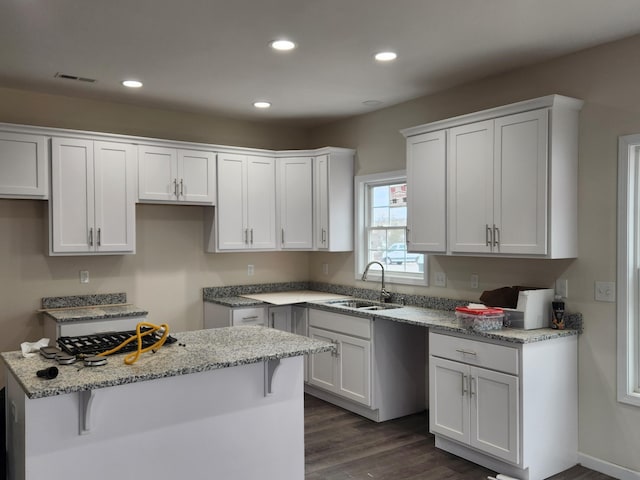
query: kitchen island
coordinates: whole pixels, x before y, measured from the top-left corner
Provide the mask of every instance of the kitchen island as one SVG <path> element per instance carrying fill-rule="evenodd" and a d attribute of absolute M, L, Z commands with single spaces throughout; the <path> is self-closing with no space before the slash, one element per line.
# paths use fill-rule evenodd
<path fill-rule="evenodd" d="M 264 327 L 230 327 L 220 329 L 172 334 L 178 341 L 155 352 L 144 354 L 135 365 L 126 366 L 121 355 L 111 356 L 107 365 L 99 367 L 58 366 L 59 375 L 50 381 L 37 377 L 35 372 L 55 365 L 42 357 L 23 358 L 19 351 L 1 354 L 7 370 L 7 419 L 9 479 L 14 480 L 31 480 L 47 478 L 91 478 L 95 479 L 132 478 L 173 479 L 177 478 L 242 480 L 252 478 L 301 480 L 304 476 L 303 355 L 333 350 L 332 344 Z"/>

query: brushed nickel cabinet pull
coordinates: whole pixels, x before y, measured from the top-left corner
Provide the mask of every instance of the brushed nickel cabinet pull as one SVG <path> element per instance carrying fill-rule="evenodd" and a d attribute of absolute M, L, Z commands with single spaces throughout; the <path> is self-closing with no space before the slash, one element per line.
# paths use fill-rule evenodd
<path fill-rule="evenodd" d="M 475 378 L 474 376 L 470 376 L 470 395 L 472 398 L 475 394 L 476 393 L 474 388 L 475 382 Z"/>
<path fill-rule="evenodd" d="M 101 246 L 101 228 L 98 228 L 97 231 L 97 245 L 100 246 Z"/>
<path fill-rule="evenodd" d="M 250 232 L 250 242 L 252 246 L 254 242 L 254 240 L 253 227 L 252 229 L 251 227 Z"/>
<path fill-rule="evenodd" d="M 492 237 L 491 230 L 488 224 L 485 224 L 485 246 L 490 247 L 492 243 Z"/>
<path fill-rule="evenodd" d="M 89 230 L 89 246 L 94 246 L 93 232 L 93 228 L 92 226 Z"/>
<path fill-rule="evenodd" d="M 500 245 L 500 229 L 494 225 L 493 226 L 493 236 L 494 240 L 493 244 L 495 247 L 499 247 Z"/>
<path fill-rule="evenodd" d="M 461 353 L 464 355 L 471 355 L 476 356 L 477 354 L 476 352 L 462 349 L 456 349 L 456 352 Z"/>
<path fill-rule="evenodd" d="M 283 246 L 285 243 L 285 232 L 283 227 L 281 230 L 281 242 Z"/>
<path fill-rule="evenodd" d="M 464 396 L 467 392 L 467 375 L 463 375 L 462 378 L 462 396 Z"/>
<path fill-rule="evenodd" d="M 180 179 L 180 196 L 183 197 L 184 197 L 184 186 L 183 179 Z"/>
<path fill-rule="evenodd" d="M 173 192 L 175 197 L 178 197 L 178 192 L 177 179 L 174 178 L 173 183 L 174 189 L 173 187 Z"/>
<path fill-rule="evenodd" d="M 244 229 L 244 243 L 247 244 L 248 244 L 248 229 Z"/>

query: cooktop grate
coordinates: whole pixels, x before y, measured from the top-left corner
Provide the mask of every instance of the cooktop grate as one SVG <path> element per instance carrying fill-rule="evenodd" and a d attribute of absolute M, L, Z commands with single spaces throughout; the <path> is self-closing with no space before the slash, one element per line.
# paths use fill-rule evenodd
<path fill-rule="evenodd" d="M 95 355 L 112 349 L 116 347 L 132 336 L 136 335 L 136 330 L 131 331 L 109 332 L 71 337 L 72 336 L 65 336 L 57 338 L 57 343 L 62 350 L 71 355 Z M 142 337 L 142 347 L 143 349 L 151 346 L 161 338 L 161 335 L 156 332 Z M 125 353 L 133 351 L 137 349 L 137 340 L 131 342 L 115 353 Z M 178 340 L 169 335 L 164 344 L 174 343 Z M 141 333 L 150 330 L 150 327 L 141 327 Z"/>

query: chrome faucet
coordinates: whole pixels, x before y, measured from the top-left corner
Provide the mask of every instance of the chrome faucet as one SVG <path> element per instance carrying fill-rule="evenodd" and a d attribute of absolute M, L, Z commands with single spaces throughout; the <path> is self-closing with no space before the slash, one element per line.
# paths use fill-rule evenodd
<path fill-rule="evenodd" d="M 367 281 L 367 274 L 372 264 L 378 264 L 382 271 L 381 284 L 380 301 L 384 303 L 389 301 L 391 297 L 391 293 L 388 292 L 385 287 L 384 271 L 384 267 L 381 262 L 375 261 L 371 261 L 366 266 L 362 276 L 362 281 Z"/>

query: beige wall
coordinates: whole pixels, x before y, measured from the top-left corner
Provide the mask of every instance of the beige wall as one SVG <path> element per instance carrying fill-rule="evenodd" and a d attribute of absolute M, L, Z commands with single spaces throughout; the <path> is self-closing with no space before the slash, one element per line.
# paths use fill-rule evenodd
<path fill-rule="evenodd" d="M 640 37 L 634 37 L 537 66 L 494 77 L 373 113 L 313 130 L 312 145 L 339 144 L 358 149 L 357 175 L 405 168 L 405 148 L 400 129 L 486 108 L 554 93 L 583 98 L 586 102 L 580 116 L 579 193 L 579 259 L 551 261 L 438 257 L 431 257 L 431 279 L 435 270 L 445 271 L 449 287 L 421 289 L 426 293 L 465 299 L 476 299 L 483 290 L 514 284 L 552 286 L 557 277 L 567 278 L 569 282 L 568 310 L 583 312 L 586 332 L 579 339 L 579 443 L 581 452 L 640 472 L 640 409 L 616 403 L 616 329 L 615 304 L 594 302 L 594 280 L 616 281 L 616 208 L 617 136 L 640 132 L 640 96 L 638 92 L 640 65 L 635 59 L 640 48 Z M 343 268 L 332 275 L 345 282 L 353 278 L 353 257 L 340 259 Z M 321 279 L 321 258 L 314 254 L 310 267 L 313 278 Z M 470 273 L 479 273 L 480 289 L 474 290 L 469 287 Z M 545 365 L 551 376 L 556 365 Z"/>
<path fill-rule="evenodd" d="M 308 280 L 308 253 L 246 254 L 235 253 L 205 254 L 203 244 L 203 206 L 137 205 L 136 210 L 137 251 L 136 255 L 51 257 L 47 255 L 47 201 L 0 199 L 0 351 L 17 350 L 22 341 L 34 341 L 42 337 L 41 319 L 36 313 L 41 297 L 116 292 L 126 292 L 130 302 L 150 311 L 150 321 L 158 323 L 167 322 L 174 331 L 190 330 L 202 328 L 202 288 L 211 286 Z M 0 122 L 27 124 L 221 144 L 273 149 L 305 148 L 308 143 L 307 130 L 138 107 L 119 104 L 0 88 Z M 89 270 L 90 284 L 79 284 L 79 270 Z M 247 276 L 247 264 L 255 265 L 255 276 Z M 0 368 L 0 386 L 4 384 L 4 373 Z"/>
<path fill-rule="evenodd" d="M 511 284 L 550 286 L 559 276 L 569 280 L 568 310 L 583 312 L 586 331 L 579 339 L 580 451 L 612 463 L 640 471 L 640 410 L 617 404 L 615 392 L 615 304 L 593 302 L 593 281 L 598 280 L 615 281 L 615 233 L 617 136 L 640 132 L 640 97 L 637 92 L 640 64 L 634 60 L 640 47 L 640 36 L 486 80 L 313 130 L 310 136 L 303 130 L 78 99 L 0 89 L 0 121 L 33 124 L 266 148 L 300 148 L 330 145 L 358 148 L 356 172 L 362 174 L 405 168 L 404 141 L 398 130 L 430 121 L 557 92 L 587 100 L 580 119 L 579 212 L 580 258 L 560 261 L 431 257 L 431 272 L 442 269 L 448 276 L 448 288 L 406 287 L 402 291 L 475 300 L 483 290 Z M 131 301 L 151 311 L 151 321 L 169 321 L 176 330 L 199 328 L 201 317 L 200 288 L 214 285 L 311 279 L 368 286 L 354 280 L 352 253 L 213 254 L 202 254 L 202 207 L 137 206 L 138 253 L 134 256 L 53 258 L 45 255 L 45 202 L 0 200 L 0 350 L 15 349 L 21 341 L 38 337 L 41 328 L 34 312 L 41 296 L 126 291 Z M 78 270 L 90 270 L 91 284 L 79 285 Z M 476 290 L 469 289 L 469 274 L 478 273 L 481 286 Z M 246 264 L 255 264 L 256 276 L 246 277 Z M 329 263 L 329 275 L 322 275 L 321 263 Z M 550 376 L 558 366 L 547 365 Z"/>

